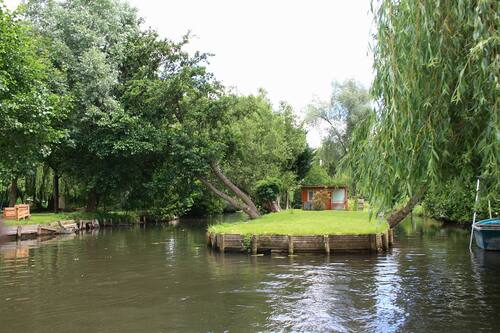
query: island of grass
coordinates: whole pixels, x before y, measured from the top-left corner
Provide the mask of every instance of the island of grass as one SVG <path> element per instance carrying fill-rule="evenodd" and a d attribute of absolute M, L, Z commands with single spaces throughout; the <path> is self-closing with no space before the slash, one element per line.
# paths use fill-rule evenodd
<path fill-rule="evenodd" d="M 210 226 L 208 230 L 208 240 L 211 246 L 223 251 L 237 250 L 242 251 L 250 249 L 254 252 L 280 251 L 297 252 L 306 252 L 338 250 L 365 250 L 376 251 L 380 249 L 388 249 L 392 236 L 387 223 L 383 220 L 374 218 L 370 219 L 369 213 L 362 211 L 338 211 L 330 210 L 318 211 L 288 210 L 282 212 L 267 214 L 255 220 L 220 224 Z"/>

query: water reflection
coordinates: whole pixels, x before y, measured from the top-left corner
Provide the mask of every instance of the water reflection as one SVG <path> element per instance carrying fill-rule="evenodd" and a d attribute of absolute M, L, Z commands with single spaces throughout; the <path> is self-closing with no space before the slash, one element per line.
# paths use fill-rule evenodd
<path fill-rule="evenodd" d="M 301 255 L 290 257 L 280 254 L 258 257 L 241 254 L 222 254 L 205 247 L 205 223 L 218 223 L 222 221 L 181 220 L 179 224 L 154 228 L 122 230 L 105 229 L 97 233 L 2 244 L 0 250 L 0 331 L 5 332 L 79 332 L 98 331 L 115 332 L 160 331 L 191 332 L 256 332 L 423 332 L 445 330 L 457 332 L 494 331 L 500 323 L 497 314 L 500 308 L 500 254 L 476 250 L 471 257 L 467 248 L 468 230 L 444 228 L 436 221 L 415 219 L 405 222 L 397 231 L 395 248 L 390 253 L 377 255 Z"/>

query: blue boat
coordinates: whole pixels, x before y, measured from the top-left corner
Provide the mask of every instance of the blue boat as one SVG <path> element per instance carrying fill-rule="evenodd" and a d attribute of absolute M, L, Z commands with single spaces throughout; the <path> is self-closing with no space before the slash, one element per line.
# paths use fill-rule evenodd
<path fill-rule="evenodd" d="M 481 177 L 477 177 L 476 192 L 473 217 L 469 246 L 469 249 L 472 253 L 472 243 L 474 238 L 477 246 L 482 249 L 487 250 L 500 251 L 500 217 L 492 218 L 491 205 L 490 201 L 488 199 L 488 206 L 489 214 L 490 218 L 484 220 L 476 221 L 476 217 L 477 213 L 476 209 L 478 204 L 480 189 L 480 181 Z"/>
<path fill-rule="evenodd" d="M 500 250 L 500 218 L 489 218 L 491 219 L 482 220 L 477 222 L 473 224 L 473 232 L 476 245 L 482 249 L 487 250 Z"/>

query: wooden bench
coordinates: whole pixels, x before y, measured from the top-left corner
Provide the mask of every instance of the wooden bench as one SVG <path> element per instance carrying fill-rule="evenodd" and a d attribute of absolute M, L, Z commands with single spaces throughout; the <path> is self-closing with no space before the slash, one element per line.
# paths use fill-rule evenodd
<path fill-rule="evenodd" d="M 13 207 L 8 207 L 4 208 L 3 213 L 3 218 L 7 220 L 16 220 L 25 219 L 30 217 L 30 206 L 27 204 L 18 204 L 20 205 L 16 205 Z"/>

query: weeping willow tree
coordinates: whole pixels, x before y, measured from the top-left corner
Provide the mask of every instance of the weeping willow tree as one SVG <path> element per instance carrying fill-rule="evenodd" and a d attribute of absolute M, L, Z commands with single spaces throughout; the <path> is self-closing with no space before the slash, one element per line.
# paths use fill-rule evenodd
<path fill-rule="evenodd" d="M 494 198 L 499 189 L 499 100 L 500 40 L 499 33 L 500 13 L 499 2 L 494 0 L 420 0 L 383 0 L 374 2 L 372 7 L 376 26 L 373 46 L 375 77 L 371 92 L 377 104 L 373 112 L 356 130 L 344 165 L 373 202 L 378 204 L 381 210 L 391 211 L 388 220 L 392 228 L 399 223 L 425 195 L 430 186 L 439 186 L 450 179 L 468 181 L 479 175 L 491 180 L 484 190 L 487 195 Z"/>

